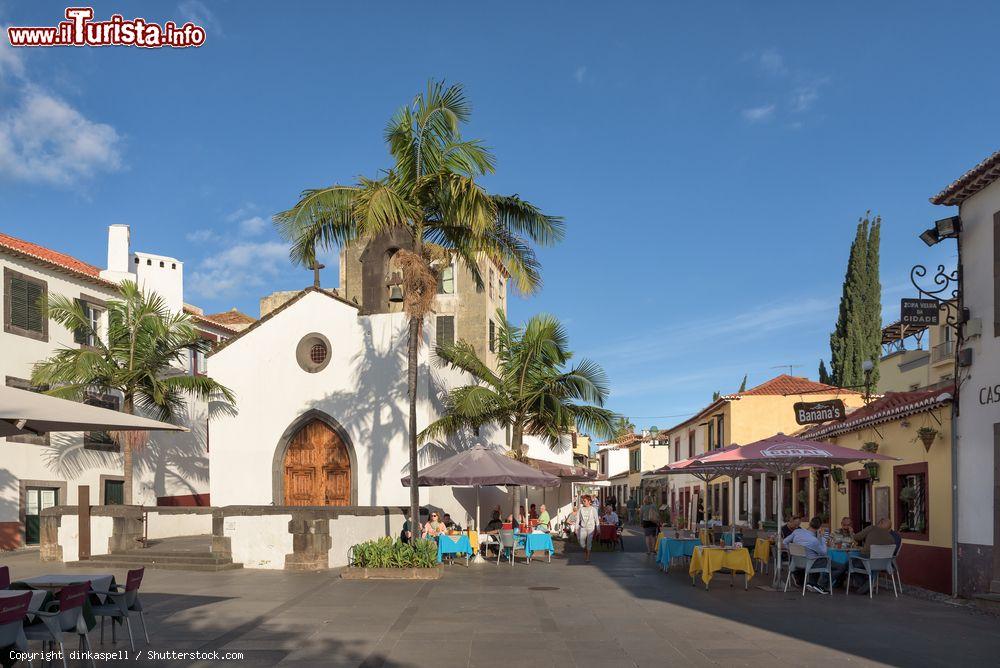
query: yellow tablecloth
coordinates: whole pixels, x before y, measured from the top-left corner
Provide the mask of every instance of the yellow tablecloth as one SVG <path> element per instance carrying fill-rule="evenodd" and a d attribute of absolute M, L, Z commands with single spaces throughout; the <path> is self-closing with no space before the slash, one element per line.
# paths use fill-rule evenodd
<path fill-rule="evenodd" d="M 699 530 L 699 539 L 703 545 L 711 545 L 715 542 L 712 539 L 712 533 L 706 528 Z"/>
<path fill-rule="evenodd" d="M 755 544 L 753 555 L 753 559 L 760 560 L 765 564 L 768 564 L 770 557 L 770 548 L 771 544 L 769 540 L 765 539 L 757 538 Z"/>
<path fill-rule="evenodd" d="M 702 580 L 707 586 L 716 571 L 727 568 L 735 572 L 741 572 L 746 574 L 748 578 L 752 578 L 755 572 L 751 560 L 749 551 L 745 548 L 730 550 L 700 546 L 695 548 L 689 566 L 689 575 L 693 578 L 700 572 Z"/>
<path fill-rule="evenodd" d="M 474 550 L 478 552 L 479 539 L 478 536 L 478 531 L 469 529 L 467 533 L 469 537 L 470 543 Z"/>

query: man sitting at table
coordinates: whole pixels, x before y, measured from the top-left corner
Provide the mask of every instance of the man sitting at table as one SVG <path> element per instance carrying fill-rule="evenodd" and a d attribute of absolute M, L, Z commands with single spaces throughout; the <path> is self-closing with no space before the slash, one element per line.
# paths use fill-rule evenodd
<path fill-rule="evenodd" d="M 606 506 L 606 513 L 602 520 L 604 524 L 614 525 L 617 526 L 619 522 L 619 519 L 617 514 L 611 505 Z"/>
<path fill-rule="evenodd" d="M 540 504 L 537 529 L 544 532 L 549 533 L 551 518 L 548 512 L 545 504 Z"/>
<path fill-rule="evenodd" d="M 822 517 L 816 516 L 810 520 L 808 529 L 804 528 L 797 528 L 783 540 L 783 544 L 786 548 L 793 543 L 805 548 L 807 558 L 816 559 L 827 556 L 827 545 L 820 532 L 823 525 Z M 812 591 L 823 594 L 829 593 L 832 583 L 826 581 L 826 574 L 817 574 L 812 576 L 819 579 L 805 585 Z M 833 580 L 835 581 L 846 571 L 846 566 L 842 564 L 832 563 L 832 570 Z"/>
<path fill-rule="evenodd" d="M 790 535 L 797 529 L 799 529 L 801 525 L 801 517 L 797 515 L 793 515 L 788 520 L 781 528 L 781 536 L 782 540 L 786 539 Z"/>
<path fill-rule="evenodd" d="M 446 513 L 443 516 L 442 521 L 446 528 L 449 530 L 461 531 L 461 527 L 456 523 L 451 518 L 450 514 Z"/>
<path fill-rule="evenodd" d="M 860 532 L 853 535 L 853 540 L 861 546 L 861 549 L 865 557 L 870 556 L 870 549 L 872 545 L 888 545 L 895 546 L 896 542 L 890 530 L 891 524 L 889 518 L 884 517 L 879 519 L 875 525 L 871 525 Z"/>
<path fill-rule="evenodd" d="M 854 534 L 851 517 L 843 517 L 841 521 L 840 528 L 834 532 L 835 537 L 843 539 L 851 539 Z"/>
<path fill-rule="evenodd" d="M 486 526 L 486 532 L 492 532 L 499 531 L 502 527 L 503 523 L 501 519 L 501 514 L 499 510 L 493 510 L 492 517 Z"/>

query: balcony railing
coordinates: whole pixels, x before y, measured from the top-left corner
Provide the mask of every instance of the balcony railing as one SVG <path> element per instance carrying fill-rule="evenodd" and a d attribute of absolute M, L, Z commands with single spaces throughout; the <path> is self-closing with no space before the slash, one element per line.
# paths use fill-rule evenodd
<path fill-rule="evenodd" d="M 954 353 L 954 341 L 946 341 L 934 346 L 931 350 L 931 363 L 934 364 L 953 359 Z"/>

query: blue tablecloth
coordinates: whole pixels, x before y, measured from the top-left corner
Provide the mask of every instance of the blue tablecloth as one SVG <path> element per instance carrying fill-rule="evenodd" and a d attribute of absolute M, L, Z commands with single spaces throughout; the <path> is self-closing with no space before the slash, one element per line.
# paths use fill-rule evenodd
<path fill-rule="evenodd" d="M 664 538 L 660 540 L 658 548 L 656 562 L 666 567 L 673 558 L 684 556 L 691 557 L 693 554 L 694 547 L 701 545 L 701 541 L 695 538 L 688 539 Z"/>
<path fill-rule="evenodd" d="M 853 549 L 830 548 L 827 552 L 832 564 L 839 564 L 848 565 L 849 557 L 858 556 L 862 556 L 861 550 Z"/>
<path fill-rule="evenodd" d="M 519 537 L 524 539 L 524 548 L 526 555 L 530 558 L 533 552 L 540 551 L 547 551 L 550 555 L 554 553 L 554 545 L 550 534 L 546 533 L 530 533 L 528 534 L 520 534 Z"/>
<path fill-rule="evenodd" d="M 445 554 L 460 554 L 473 555 L 473 551 L 467 533 L 457 536 L 440 535 L 438 538 L 438 550 L 437 561 L 441 563 Z"/>

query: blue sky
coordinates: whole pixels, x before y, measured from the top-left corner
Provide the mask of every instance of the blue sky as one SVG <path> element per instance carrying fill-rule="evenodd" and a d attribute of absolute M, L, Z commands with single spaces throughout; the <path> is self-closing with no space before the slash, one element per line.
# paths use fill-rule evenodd
<path fill-rule="evenodd" d="M 818 359 L 826 355 L 849 246 L 858 217 L 868 209 L 883 215 L 882 270 L 887 320 L 896 316 L 913 262 L 954 262 L 951 248 L 926 249 L 916 236 L 930 221 L 951 213 L 926 199 L 995 149 L 1000 91 L 991 72 L 998 12 L 989 2 L 945 13 L 934 3 L 690 3 L 297 3 L 178 3 L 96 3 L 97 19 L 117 12 L 158 22 L 195 19 L 209 29 L 205 47 L 177 51 L 110 48 L 0 50 L 0 230 L 104 265 L 106 225 L 129 223 L 135 248 L 185 260 L 188 299 L 212 311 L 236 306 L 255 315 L 261 294 L 305 286 L 311 276 L 290 266 L 268 218 L 292 203 L 301 189 L 372 174 L 389 163 L 381 134 L 387 118 L 434 77 L 464 83 L 475 110 L 466 134 L 495 147 L 499 170 L 486 183 L 495 192 L 516 193 L 567 220 L 567 241 L 541 252 L 546 286 L 536 297 L 510 300 L 514 320 L 545 310 L 564 319 L 576 350 L 603 363 L 612 380 L 614 407 L 641 425 L 668 426 L 708 402 L 713 390 L 735 391 L 744 373 L 756 385 L 792 363 L 796 374 L 815 377 Z M 0 25 L 55 25 L 65 4 L 0 2 Z M 323 281 L 336 284 L 335 265 Z"/>

